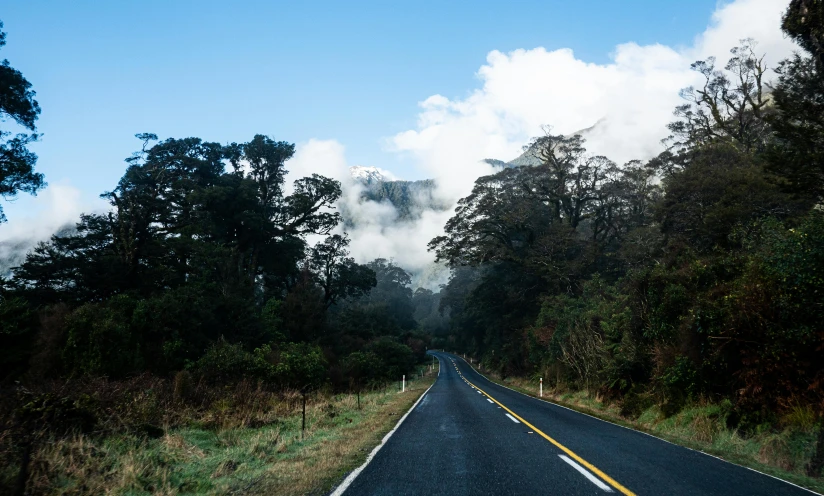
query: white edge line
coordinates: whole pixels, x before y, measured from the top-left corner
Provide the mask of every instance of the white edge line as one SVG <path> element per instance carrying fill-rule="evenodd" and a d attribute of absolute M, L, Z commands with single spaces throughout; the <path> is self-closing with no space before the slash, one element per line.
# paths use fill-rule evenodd
<path fill-rule="evenodd" d="M 520 421 L 515 418 L 508 413 L 505 413 L 506 416 L 515 423 L 520 423 Z"/>
<path fill-rule="evenodd" d="M 542 398 L 537 398 L 493 381 L 489 379 L 483 374 L 478 371 L 463 359 L 465 363 L 470 366 L 471 370 L 492 384 L 505 388 L 529 398 L 583 415 L 613 426 L 621 428 L 647 436 L 669 444 L 705 455 L 716 459 L 725 463 L 733 465 L 777 480 L 805 491 L 817 495 L 822 496 L 822 494 L 773 475 L 762 472 L 756 469 L 735 463 L 712 454 L 675 443 L 646 432 L 628 427 L 602 419 L 598 417 L 564 406 Z"/>
<path fill-rule="evenodd" d="M 605 484 L 588 471 L 582 467 L 577 463 L 564 455 L 558 455 L 561 459 L 567 463 L 583 475 L 591 482 L 604 491 L 609 492 L 613 492 L 612 488 L 611 488 Z"/>
<path fill-rule="evenodd" d="M 352 471 L 340 485 L 336 487 L 334 491 L 328 496 L 341 496 L 348 488 L 372 460 L 379 451 L 386 443 L 389 439 L 401 425 L 407 417 L 416 407 L 425 396 L 434 384 L 434 382 L 418 399 L 391 430 L 383 437 L 381 441 L 370 453 L 363 464 Z"/>

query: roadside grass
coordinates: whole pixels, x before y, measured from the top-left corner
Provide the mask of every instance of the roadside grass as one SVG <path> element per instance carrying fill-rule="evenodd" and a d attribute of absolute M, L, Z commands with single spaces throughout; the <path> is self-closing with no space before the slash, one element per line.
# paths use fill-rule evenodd
<path fill-rule="evenodd" d="M 824 479 L 807 476 L 805 471 L 814 454 L 817 432 L 814 416 L 809 408 L 798 406 L 782 418 L 778 429 L 770 429 L 747 436 L 737 430 L 726 427 L 726 419 L 729 409 L 723 404 L 696 402 L 687 405 L 674 415 L 666 416 L 658 405 L 646 406 L 634 415 L 622 414 L 622 405 L 618 402 L 608 402 L 585 391 L 555 390 L 544 388 L 542 399 L 612 423 L 650 434 L 670 442 L 706 453 L 734 463 L 760 471 L 817 492 L 824 494 Z M 478 370 L 492 381 L 533 397 L 539 398 L 537 381 L 519 377 L 508 377 L 503 380 L 493 372 Z M 477 364 L 470 364 L 477 370 Z"/>
<path fill-rule="evenodd" d="M 410 384 L 405 395 L 393 389 L 361 393 L 361 410 L 354 394 L 317 394 L 307 397 L 305 434 L 301 437 L 301 397 L 296 393 L 258 407 L 269 413 L 262 425 L 254 427 L 231 413 L 231 405 L 217 405 L 209 412 L 188 425 L 164 429 L 163 434 L 154 439 L 134 434 L 117 434 L 102 436 L 76 434 L 66 437 L 43 438 L 33 452 L 27 494 L 120 494 L 124 495 L 231 494 L 263 494 L 282 495 L 327 493 L 348 472 L 363 462 L 371 450 L 434 381 L 435 375 L 431 374 Z"/>

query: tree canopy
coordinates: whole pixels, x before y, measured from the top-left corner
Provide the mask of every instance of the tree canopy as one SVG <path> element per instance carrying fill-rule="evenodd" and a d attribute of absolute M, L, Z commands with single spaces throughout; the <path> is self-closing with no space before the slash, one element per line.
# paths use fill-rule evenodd
<path fill-rule="evenodd" d="M 34 194 L 45 186 L 43 175 L 34 171 L 37 156 L 28 149 L 28 145 L 37 140 L 36 123 L 41 111 L 31 84 L 20 71 L 13 68 L 8 60 L 4 59 L 0 63 L 0 122 L 6 122 L 9 118 L 31 133 L 21 132 L 15 133 L 9 130 L 0 128 L 0 197 L 7 199 L 13 198 L 21 192 Z M 0 48 L 6 45 L 6 33 L 2 31 L 4 23 L 0 22 Z M 0 224 L 7 219 L 0 204 Z"/>

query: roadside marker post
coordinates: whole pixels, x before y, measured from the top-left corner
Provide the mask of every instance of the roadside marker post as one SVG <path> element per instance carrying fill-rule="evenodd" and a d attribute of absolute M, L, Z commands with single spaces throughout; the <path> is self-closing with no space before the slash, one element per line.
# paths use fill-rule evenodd
<path fill-rule="evenodd" d="M 539 396 L 542 397 L 542 377 L 540 378 L 539 387 Z"/>
<path fill-rule="evenodd" d="M 402 380 L 402 392 L 405 392 L 405 375 L 403 375 Z"/>

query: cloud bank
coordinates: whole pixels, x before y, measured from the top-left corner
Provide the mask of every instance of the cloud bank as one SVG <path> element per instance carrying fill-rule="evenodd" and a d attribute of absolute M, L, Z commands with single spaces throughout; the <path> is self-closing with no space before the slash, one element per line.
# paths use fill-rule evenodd
<path fill-rule="evenodd" d="M 32 206 L 24 212 L 18 210 L 8 222 L 0 225 L 0 275 L 5 275 L 11 267 L 17 266 L 24 260 L 25 254 L 39 242 L 46 240 L 53 234 L 63 229 L 74 227 L 82 213 L 103 212 L 109 207 L 102 199 L 92 203 L 85 202 L 80 190 L 64 181 L 49 186 L 34 198 L 25 199 Z"/>
<path fill-rule="evenodd" d="M 511 159 L 517 156 L 529 138 L 541 134 L 541 125 L 550 125 L 555 133 L 569 134 L 595 126 L 586 136 L 590 152 L 606 155 L 618 162 L 652 157 L 661 150 L 659 141 L 667 135 L 665 125 L 671 120 L 674 107 L 680 103 L 679 90 L 700 81 L 689 67 L 695 60 L 715 56 L 722 68 L 729 56 L 729 50 L 746 37 L 758 41 L 757 50 L 766 54 L 766 61 L 771 68 L 792 52 L 795 45 L 780 32 L 780 19 L 786 4 L 786 0 L 739 0 L 721 6 L 714 12 L 707 29 L 696 37 L 691 47 L 675 48 L 658 44 L 643 46 L 630 42 L 616 46 L 608 64 L 595 64 L 576 58 L 572 50 L 565 48 L 550 51 L 542 47 L 516 50 L 508 53 L 489 52 L 486 63 L 476 73 L 483 86 L 464 99 L 450 99 L 435 94 L 421 103 L 417 128 L 399 133 L 388 141 L 393 150 L 414 155 L 423 172 L 440 180 L 443 194 L 454 199 L 467 193 L 479 171 L 478 161 L 487 158 Z"/>

